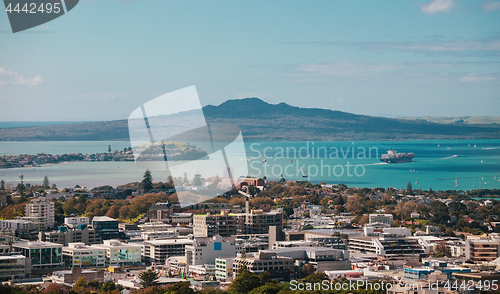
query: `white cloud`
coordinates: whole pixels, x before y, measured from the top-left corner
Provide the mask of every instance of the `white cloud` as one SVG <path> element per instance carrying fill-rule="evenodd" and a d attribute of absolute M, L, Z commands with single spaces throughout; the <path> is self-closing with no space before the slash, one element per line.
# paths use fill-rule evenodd
<path fill-rule="evenodd" d="M 480 82 L 485 82 L 499 80 L 499 78 L 497 77 L 492 76 L 488 73 L 478 74 L 480 73 L 471 73 L 466 76 L 460 77 L 459 80 L 461 82 L 475 83 Z"/>
<path fill-rule="evenodd" d="M 432 55 L 457 55 L 461 56 L 476 55 L 496 55 L 500 54 L 500 39 L 497 38 L 483 41 L 465 40 L 452 40 L 448 41 L 436 40 L 416 42 L 356 42 L 336 41 L 330 42 L 320 41 L 297 43 L 300 44 L 314 44 L 330 46 L 337 46 L 356 47 L 363 50 L 382 51 L 392 50 L 417 53 Z"/>
<path fill-rule="evenodd" d="M 441 12 L 447 12 L 451 10 L 451 9 L 454 5 L 453 0 L 435 0 L 427 4 L 420 4 L 420 10 L 425 13 L 428 14 L 433 14 Z"/>
<path fill-rule="evenodd" d="M 43 78 L 39 75 L 35 77 L 30 78 L 26 78 L 20 75 L 16 72 L 8 71 L 3 68 L 0 67 L 0 86 L 7 85 L 18 85 L 35 86 L 39 85 L 43 83 Z"/>
<path fill-rule="evenodd" d="M 383 72 L 398 70 L 408 67 L 408 65 L 400 63 L 401 64 L 391 63 L 366 63 L 344 62 L 339 62 L 337 63 L 323 63 L 303 64 L 299 65 L 296 69 L 301 72 L 324 76 L 351 76 L 355 75 Z"/>
<path fill-rule="evenodd" d="M 486 3 L 483 5 L 483 9 L 488 12 L 494 11 L 495 10 L 499 10 L 500 8 L 500 1 L 493 1 Z"/>
<path fill-rule="evenodd" d="M 126 95 L 117 93 L 88 93 L 90 94 L 85 94 L 78 96 L 73 97 L 74 99 L 85 100 L 110 100 L 114 100 L 114 99 L 126 97 Z"/>

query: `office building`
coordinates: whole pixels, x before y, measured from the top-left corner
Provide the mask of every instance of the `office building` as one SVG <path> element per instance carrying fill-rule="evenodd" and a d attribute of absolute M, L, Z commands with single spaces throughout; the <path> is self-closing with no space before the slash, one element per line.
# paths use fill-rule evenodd
<path fill-rule="evenodd" d="M 252 272 L 258 274 L 266 270 L 270 275 L 272 279 L 287 281 L 293 278 L 294 274 L 294 262 L 292 258 L 286 257 L 280 257 L 274 252 L 259 251 L 261 252 L 256 253 L 254 257 L 236 257 L 233 264 L 233 271 L 236 278 L 243 267 Z"/>
<path fill-rule="evenodd" d="M 172 239 L 158 240 L 150 240 L 144 242 L 144 255 L 145 261 L 149 263 L 164 264 L 167 258 L 173 256 L 185 256 L 185 245 L 191 245 L 195 242 L 193 240 L 186 238 L 170 238 Z"/>
<path fill-rule="evenodd" d="M 121 235 L 118 228 L 118 221 L 112 218 L 105 216 L 97 216 L 99 217 L 94 217 L 92 221 L 92 226 L 96 233 L 100 236 L 102 240 L 119 239 Z"/>
<path fill-rule="evenodd" d="M 0 230 L 5 234 L 17 237 L 21 239 L 32 241 L 36 241 L 38 238 L 38 232 L 43 228 L 44 224 L 40 222 L 34 222 L 26 220 L 16 219 L 14 220 L 0 220 Z"/>
<path fill-rule="evenodd" d="M 105 267 L 105 254 L 104 249 L 91 246 L 88 246 L 83 243 L 70 243 L 67 247 L 63 247 L 62 253 L 65 266 L 73 268 L 74 267 Z"/>
<path fill-rule="evenodd" d="M 15 279 L 25 279 L 27 271 L 26 268 L 26 257 L 22 255 L 12 255 L 10 256 L 0 256 L 0 281 L 5 281 Z"/>
<path fill-rule="evenodd" d="M 39 232 L 38 236 L 40 241 L 44 241 L 56 243 L 66 246 L 70 243 L 84 243 L 85 245 L 100 244 L 101 242 L 101 238 L 94 229 L 86 225 L 81 224 L 72 228 L 68 226 L 60 226 L 57 231 L 45 232 Z"/>
<path fill-rule="evenodd" d="M 280 257 L 288 257 L 293 259 L 299 270 L 296 274 L 300 274 L 300 270 L 304 264 L 311 263 L 317 272 L 341 270 L 351 270 L 351 263 L 349 259 L 349 250 L 341 250 L 322 247 L 290 247 L 288 248 L 280 248 L 261 251 L 267 253 L 274 253 Z"/>
<path fill-rule="evenodd" d="M 193 245 L 186 245 L 185 249 L 186 263 L 190 265 L 214 264 L 217 257 L 236 257 L 236 255 L 242 251 L 242 246 L 235 243 L 236 237 L 222 237 L 219 235 L 212 237 L 193 237 Z"/>
<path fill-rule="evenodd" d="M 102 248 L 105 252 L 105 257 L 106 266 L 117 266 L 132 265 L 136 265 L 141 263 L 141 253 L 143 246 L 142 244 L 135 244 L 133 243 L 129 244 L 123 243 L 117 240 L 104 240 L 103 244 L 95 245 L 91 246 L 95 248 Z"/>
<path fill-rule="evenodd" d="M 28 271 L 35 269 L 57 268 L 63 265 L 62 253 L 62 249 L 63 245 L 49 242 L 45 242 L 37 241 L 33 242 L 29 241 L 21 241 L 19 242 L 14 242 L 12 245 L 12 251 L 20 254 L 26 257 L 26 267 Z"/>
<path fill-rule="evenodd" d="M 365 253 L 369 253 L 381 256 L 386 256 L 409 255 L 417 256 L 424 253 L 423 247 L 419 244 L 417 239 L 388 235 L 389 236 L 357 236 L 349 237 L 349 250 Z"/>
<path fill-rule="evenodd" d="M 467 240 L 465 246 L 465 251 L 466 259 L 474 262 L 475 263 L 490 262 L 500 257 L 500 242 L 498 241 L 476 239 L 478 240 Z"/>

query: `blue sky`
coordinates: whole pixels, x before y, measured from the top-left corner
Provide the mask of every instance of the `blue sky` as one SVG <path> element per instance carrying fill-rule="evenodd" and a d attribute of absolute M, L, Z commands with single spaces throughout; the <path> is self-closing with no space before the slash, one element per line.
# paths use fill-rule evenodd
<path fill-rule="evenodd" d="M 67 14 L 41 26 L 15 34 L 11 32 L 6 13 L 0 13 L 0 121 L 49 120 L 109 120 L 126 118 L 138 106 L 162 94 L 196 84 L 202 105 L 210 104 L 217 105 L 229 99 L 257 97 L 271 103 L 284 102 L 295 106 L 324 108 L 376 116 L 425 116 L 500 115 L 500 1 L 460 1 L 456 0 L 388 1 L 160 1 L 80 0 L 79 4 Z"/>

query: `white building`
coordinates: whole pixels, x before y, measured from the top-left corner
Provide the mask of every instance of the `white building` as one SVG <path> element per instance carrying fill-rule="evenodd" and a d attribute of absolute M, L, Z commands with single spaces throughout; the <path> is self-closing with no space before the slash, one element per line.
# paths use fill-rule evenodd
<path fill-rule="evenodd" d="M 138 264 L 142 263 L 141 262 L 141 252 L 143 248 L 143 244 L 129 244 L 123 243 L 117 240 L 104 240 L 103 244 L 93 245 L 92 247 L 101 249 L 105 251 L 106 261 L 105 259 L 106 265 L 119 266 Z"/>
<path fill-rule="evenodd" d="M 236 243 L 236 237 L 222 237 L 219 235 L 211 237 L 194 237 L 194 243 L 191 245 L 186 245 L 185 251 L 186 263 L 189 265 L 214 264 L 217 257 L 235 257 L 243 250 L 241 245 Z"/>
<path fill-rule="evenodd" d="M 216 258 L 215 263 L 216 270 L 215 275 L 217 279 L 217 280 L 224 281 L 231 281 L 233 277 L 233 265 L 235 258 L 227 257 L 223 258 Z"/>
<path fill-rule="evenodd" d="M 371 224 L 380 223 L 390 225 L 388 226 L 393 226 L 393 215 L 391 214 L 370 214 L 369 217 L 369 223 Z"/>
<path fill-rule="evenodd" d="M 55 222 L 54 219 L 54 202 L 50 202 L 46 197 L 41 197 L 32 199 L 30 203 L 26 204 L 25 209 L 25 217 L 36 217 L 43 218 L 43 223 L 45 227 L 53 227 Z"/>
<path fill-rule="evenodd" d="M 64 224 L 69 226 L 70 227 L 76 227 L 79 225 L 89 225 L 89 218 L 87 217 L 65 217 L 64 222 Z"/>
<path fill-rule="evenodd" d="M 63 256 L 65 265 L 72 268 L 75 267 L 105 267 L 105 253 L 104 249 L 85 245 L 85 243 L 69 243 L 67 247 L 63 247 Z"/>

